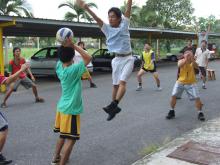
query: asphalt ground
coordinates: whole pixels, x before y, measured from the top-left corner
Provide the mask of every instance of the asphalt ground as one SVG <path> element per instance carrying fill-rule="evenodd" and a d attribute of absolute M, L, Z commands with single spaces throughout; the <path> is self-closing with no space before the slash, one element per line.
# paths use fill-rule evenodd
<path fill-rule="evenodd" d="M 156 88 L 153 78 L 149 73 L 143 76 L 143 91 L 136 92 L 137 83 L 136 78 L 136 72 L 133 72 L 127 86 L 127 93 L 119 105 L 123 111 L 110 122 L 106 121 L 107 116 L 101 108 L 111 102 L 111 74 L 107 72 L 95 74 L 93 78 L 98 87 L 97 89 L 90 89 L 88 81 L 83 81 L 84 112 L 81 116 L 81 139 L 76 144 L 72 153 L 69 164 L 72 165 L 128 165 L 143 157 L 145 149 L 152 145 L 161 145 L 168 141 L 180 136 L 184 133 L 200 126 L 201 122 L 197 120 L 197 113 L 194 107 L 194 103 L 189 101 L 185 93 L 182 99 L 178 101 L 176 109 L 176 119 L 169 121 L 164 119 L 169 109 L 169 102 L 173 85 L 176 79 L 177 68 L 175 64 L 167 65 L 160 65 L 158 69 L 163 90 L 159 92 L 155 90 Z M 60 86 L 58 81 L 54 78 L 38 77 L 37 82 L 39 93 L 46 101 L 45 103 L 34 103 L 34 98 L 31 90 L 25 90 L 21 86 L 18 92 L 12 94 L 8 101 L 8 108 L 0 110 L 5 114 L 9 122 L 9 134 L 6 145 L 3 152 L 6 157 L 14 160 L 14 164 L 21 165 L 46 165 L 50 164 L 58 135 L 53 133 L 53 127 L 56 109 L 56 104 L 60 95 Z M 210 67 L 216 70 L 217 81 L 208 81 L 206 90 L 201 89 L 201 81 L 197 82 L 200 88 L 201 99 L 204 103 L 204 112 L 208 120 L 220 117 L 219 104 L 220 83 L 219 78 L 220 69 L 219 68 L 219 61 L 210 62 Z M 0 95 L 1 99 L 4 95 Z"/>

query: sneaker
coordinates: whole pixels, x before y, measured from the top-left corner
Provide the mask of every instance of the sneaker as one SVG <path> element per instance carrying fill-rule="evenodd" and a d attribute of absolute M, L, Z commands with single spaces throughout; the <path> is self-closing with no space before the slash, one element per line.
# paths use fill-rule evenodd
<path fill-rule="evenodd" d="M 104 111 L 109 114 L 110 113 L 115 109 L 117 108 L 117 102 L 116 104 L 113 100 L 108 106 L 104 107 L 103 108 Z"/>
<path fill-rule="evenodd" d="M 167 120 L 175 118 L 175 111 L 174 110 L 170 110 L 167 116 L 166 115 L 166 119 L 169 119 Z"/>
<path fill-rule="evenodd" d="M 162 87 L 157 87 L 156 91 L 161 91 L 162 89 Z"/>
<path fill-rule="evenodd" d="M 39 98 L 36 98 L 35 102 L 38 103 L 42 103 L 46 101 L 42 98 L 38 97 Z"/>
<path fill-rule="evenodd" d="M 1 108 L 7 108 L 7 107 L 6 103 L 2 103 L 1 106 Z"/>
<path fill-rule="evenodd" d="M 142 90 L 142 86 L 138 86 L 136 90 L 137 91 L 141 91 Z"/>
<path fill-rule="evenodd" d="M 115 109 L 111 112 L 110 112 L 108 117 L 107 120 L 108 121 L 112 120 L 116 115 L 117 114 L 121 111 L 121 108 L 118 107 Z"/>
<path fill-rule="evenodd" d="M 59 157 L 55 158 L 51 163 L 51 165 L 55 165 L 59 164 L 61 157 L 60 155 Z"/>
<path fill-rule="evenodd" d="M 96 84 L 92 83 L 90 83 L 90 88 L 97 88 Z"/>
<path fill-rule="evenodd" d="M 203 83 L 202 88 L 203 89 L 207 89 L 205 85 Z"/>
<path fill-rule="evenodd" d="M 203 113 L 201 111 L 198 115 L 198 120 L 203 121 L 205 121 L 205 118 Z"/>
<path fill-rule="evenodd" d="M 1 153 L 0 158 L 0 165 L 6 165 L 12 163 L 12 160 L 7 160 Z"/>

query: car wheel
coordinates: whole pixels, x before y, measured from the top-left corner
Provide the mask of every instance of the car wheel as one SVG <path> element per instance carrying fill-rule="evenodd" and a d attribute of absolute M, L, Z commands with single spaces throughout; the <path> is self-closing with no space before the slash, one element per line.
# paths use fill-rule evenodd
<path fill-rule="evenodd" d="M 172 62 L 176 62 L 177 61 L 177 57 L 175 56 L 171 56 L 171 60 Z"/>

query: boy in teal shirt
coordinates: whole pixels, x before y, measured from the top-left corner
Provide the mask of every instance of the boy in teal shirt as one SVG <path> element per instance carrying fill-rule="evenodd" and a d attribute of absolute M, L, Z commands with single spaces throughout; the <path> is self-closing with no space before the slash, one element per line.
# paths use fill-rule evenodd
<path fill-rule="evenodd" d="M 62 94 L 58 103 L 57 106 L 55 125 L 54 131 L 60 133 L 60 136 L 57 142 L 54 157 L 52 163 L 53 164 L 65 165 L 69 159 L 72 149 L 75 143 L 80 137 L 80 115 L 83 111 L 82 94 L 81 78 L 83 74 L 86 70 L 86 65 L 91 61 L 91 57 L 88 53 L 78 46 L 74 45 L 70 37 L 60 48 L 59 53 L 59 60 L 57 63 L 56 72 L 61 84 Z M 80 53 L 83 59 L 84 60 L 77 64 L 73 64 L 73 58 L 75 54 L 75 50 Z M 61 150 L 62 152 L 62 156 L 60 156 Z"/>

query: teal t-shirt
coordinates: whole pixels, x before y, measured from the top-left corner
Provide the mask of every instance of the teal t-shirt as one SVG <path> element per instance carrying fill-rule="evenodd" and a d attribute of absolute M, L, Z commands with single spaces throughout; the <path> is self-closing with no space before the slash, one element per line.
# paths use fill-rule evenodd
<path fill-rule="evenodd" d="M 60 61 L 57 62 L 56 71 L 57 75 L 60 81 L 62 90 L 62 94 L 59 101 L 58 102 L 57 107 L 57 111 L 67 114 L 77 115 L 83 112 L 82 93 L 81 77 L 86 70 L 86 68 L 84 63 L 82 60 L 81 62 L 77 64 L 73 64 L 67 67 L 63 67 L 63 63 Z"/>

